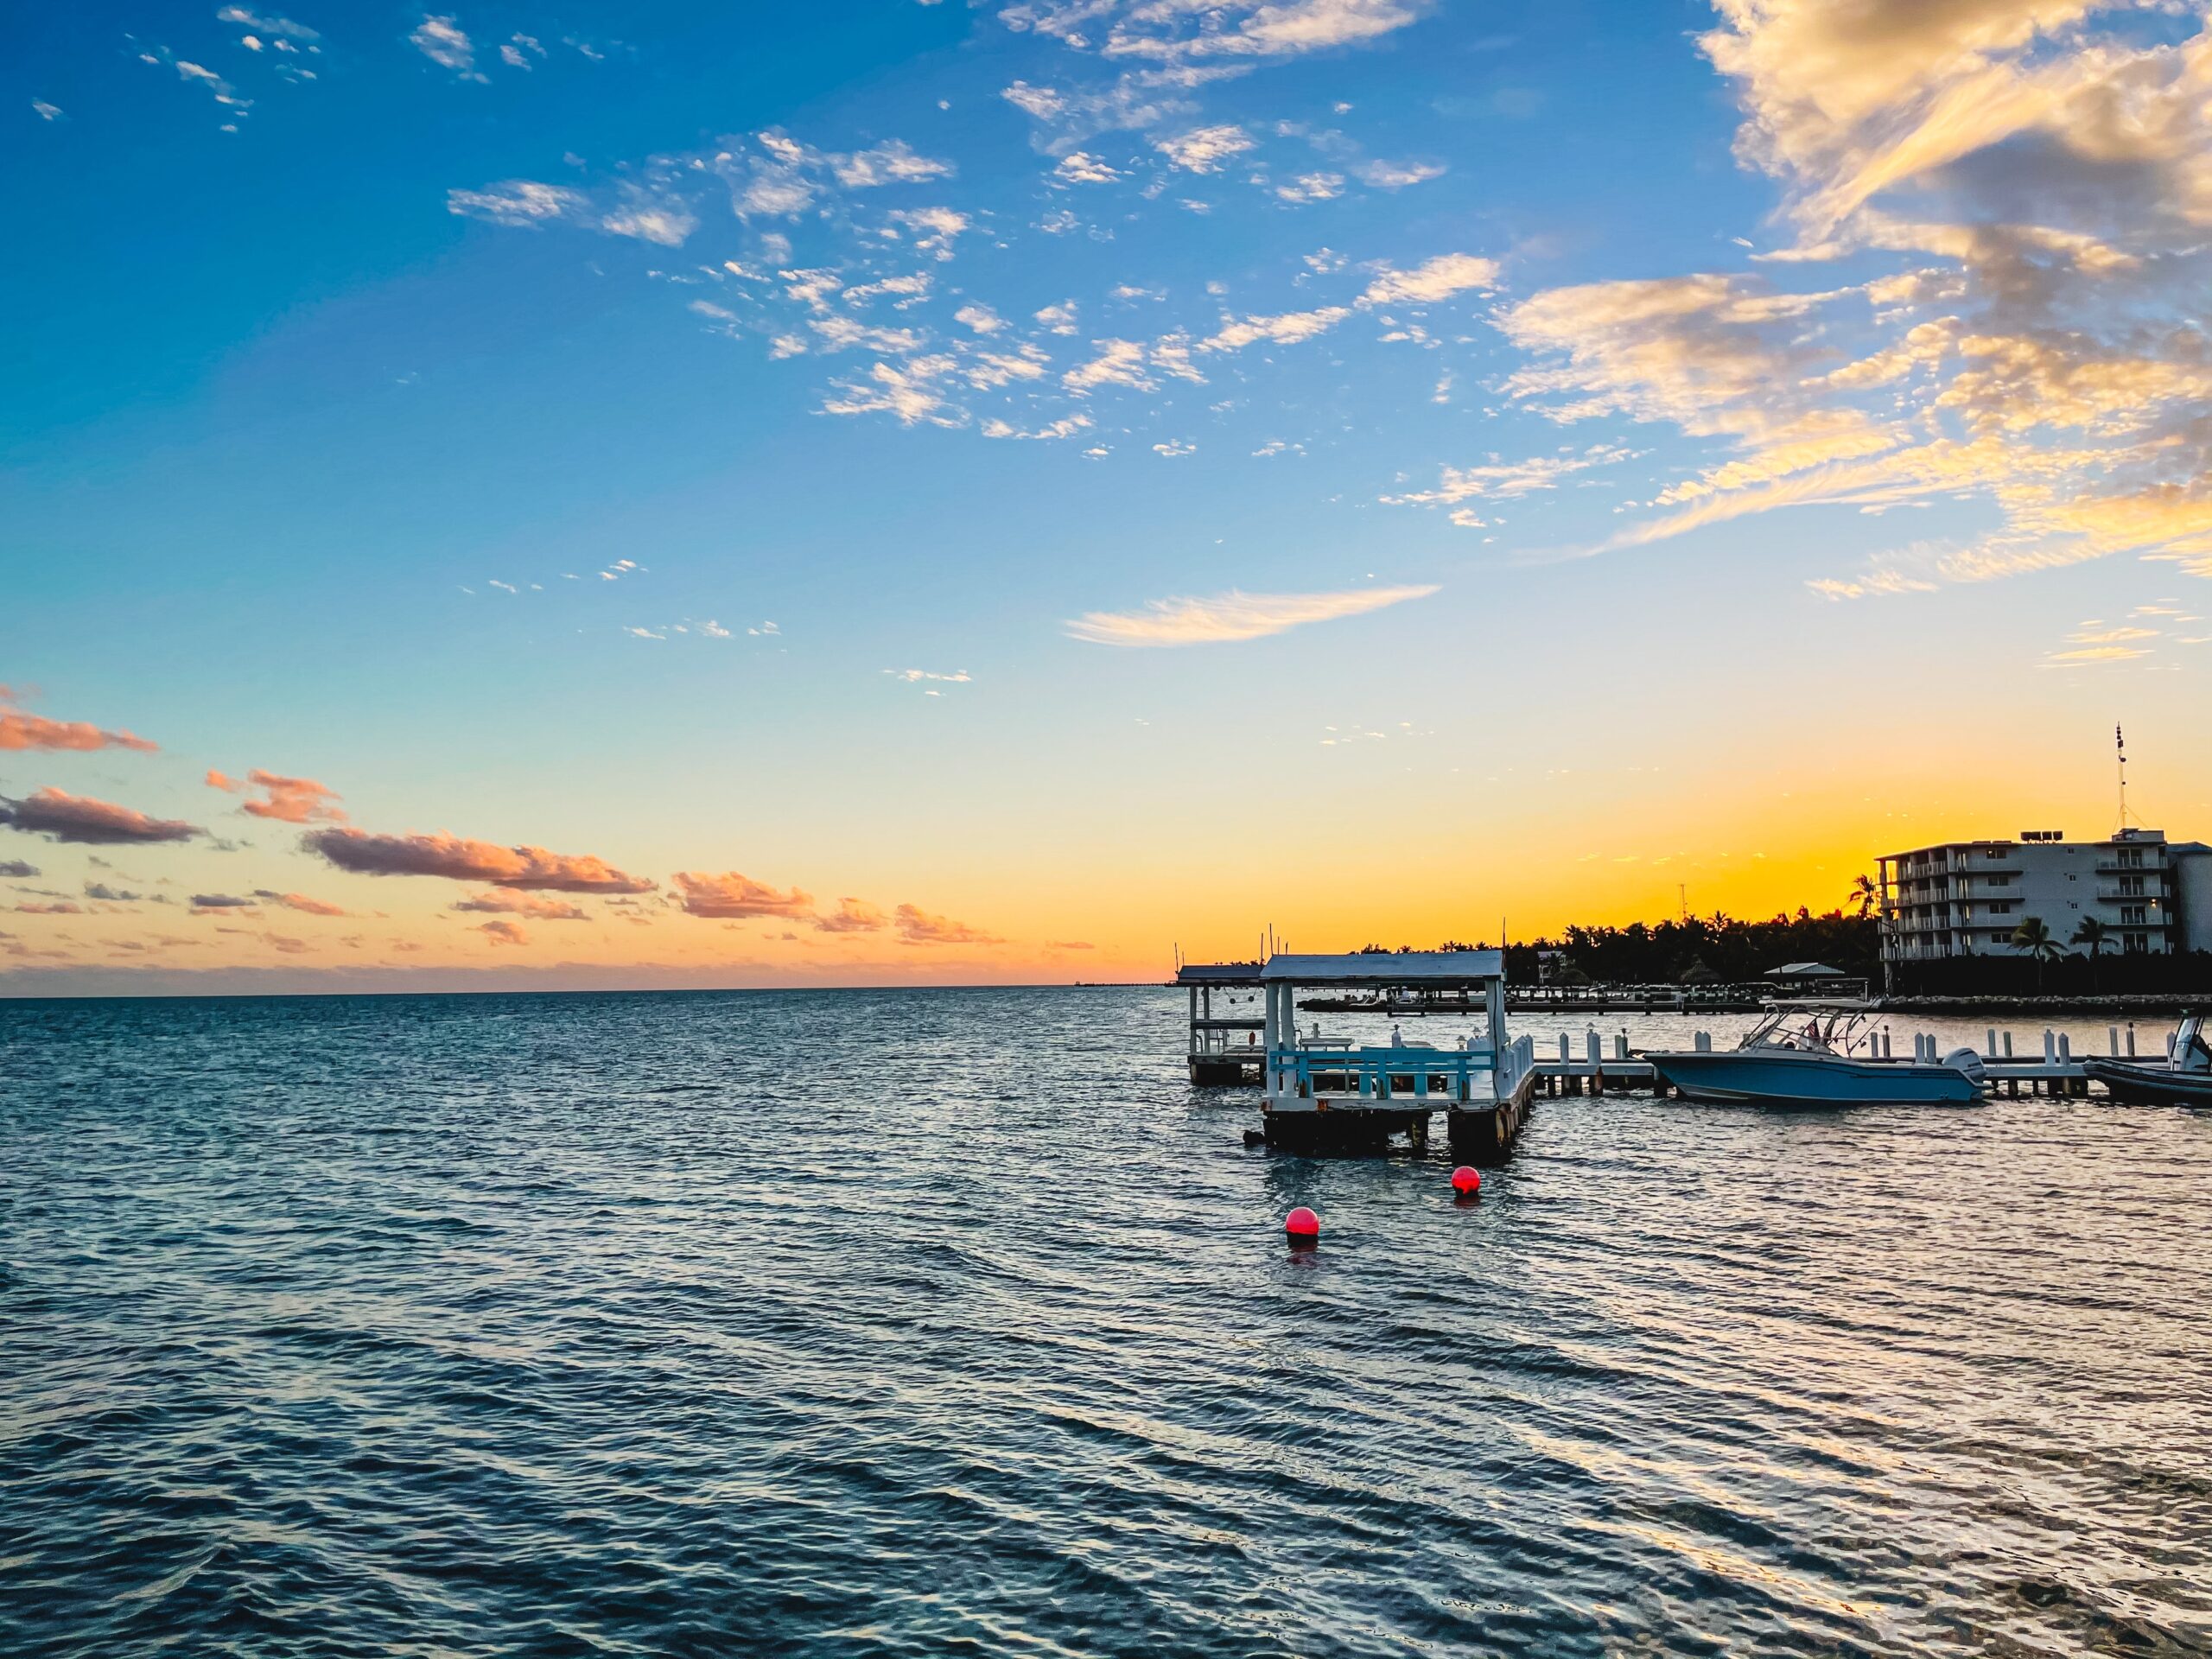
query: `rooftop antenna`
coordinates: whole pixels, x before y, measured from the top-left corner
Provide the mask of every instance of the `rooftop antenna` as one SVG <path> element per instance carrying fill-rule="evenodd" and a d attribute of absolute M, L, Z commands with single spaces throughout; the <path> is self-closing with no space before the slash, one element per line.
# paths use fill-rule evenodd
<path fill-rule="evenodd" d="M 2126 761 L 2123 728 L 2115 723 L 2119 810 L 2118 829 L 2123 830 L 2130 827 L 2126 788 Z"/>

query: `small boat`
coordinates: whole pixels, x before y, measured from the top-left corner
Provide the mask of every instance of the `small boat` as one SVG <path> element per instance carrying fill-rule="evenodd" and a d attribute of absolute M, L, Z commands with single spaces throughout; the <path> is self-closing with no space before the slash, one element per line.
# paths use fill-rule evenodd
<path fill-rule="evenodd" d="M 2084 1058 L 2083 1069 L 2089 1078 L 2101 1083 L 2113 1098 L 2138 1103 L 2212 1105 L 2212 1039 L 2208 1039 L 2202 1014 L 2185 1014 L 2176 1033 L 2172 1054 L 2164 1065 L 2097 1058 Z"/>
<path fill-rule="evenodd" d="M 1878 1054 L 1871 1006 L 1860 1001 L 1822 999 L 1770 1002 L 1758 1022 L 1733 1051 L 1643 1051 L 1661 1078 L 1687 1099 L 1707 1102 L 1756 1103 L 1792 1107 L 1828 1107 L 1863 1104 L 1965 1104 L 1980 1099 L 1986 1079 L 1980 1057 L 1972 1049 L 1957 1049 L 1941 1059 L 1893 1061 Z"/>

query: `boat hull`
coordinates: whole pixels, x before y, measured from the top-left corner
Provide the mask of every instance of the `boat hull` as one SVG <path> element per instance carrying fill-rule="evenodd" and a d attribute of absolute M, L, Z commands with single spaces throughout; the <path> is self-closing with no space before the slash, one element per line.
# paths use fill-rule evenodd
<path fill-rule="evenodd" d="M 2082 1064 L 2087 1077 L 2101 1084 L 2113 1098 L 2136 1103 L 2212 1106 L 2212 1075 L 2180 1072 L 2164 1067 L 2088 1058 Z"/>
<path fill-rule="evenodd" d="M 1820 1108 L 1867 1104 L 1968 1104 L 1980 1098 L 1977 1084 L 1963 1071 L 1949 1065 L 1862 1060 L 1778 1050 L 1645 1053 L 1662 1079 L 1688 1100 Z"/>

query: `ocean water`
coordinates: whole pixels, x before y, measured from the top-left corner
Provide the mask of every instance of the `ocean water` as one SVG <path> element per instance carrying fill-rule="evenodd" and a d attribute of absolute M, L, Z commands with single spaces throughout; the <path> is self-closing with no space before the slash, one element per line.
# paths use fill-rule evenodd
<path fill-rule="evenodd" d="M 1471 1205 L 1453 1203 L 1442 1159 L 1295 1160 L 1243 1147 L 1255 1096 L 1185 1084 L 1179 995 L 1116 989 L 0 1004 L 0 1651 L 10 1656 L 2205 1654 L 2212 1644 L 2212 1116 L 2070 1100 L 1799 1116 L 1618 1098 L 1540 1102 L 1518 1154 Z M 1302 1202 L 1324 1217 L 1319 1250 L 1287 1252 L 1280 1217 Z"/>

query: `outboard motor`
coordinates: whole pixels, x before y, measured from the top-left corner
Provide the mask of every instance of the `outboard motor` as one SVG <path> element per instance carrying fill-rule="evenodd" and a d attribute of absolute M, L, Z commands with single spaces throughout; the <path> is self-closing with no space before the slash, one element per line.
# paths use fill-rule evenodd
<path fill-rule="evenodd" d="M 1961 1046 L 1943 1055 L 1942 1065 L 1961 1071 L 1978 1090 L 1986 1086 L 1987 1077 L 1981 1057 L 1973 1048 Z"/>

